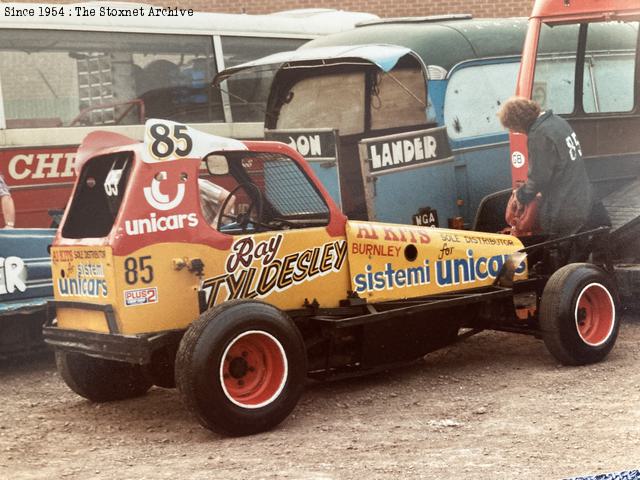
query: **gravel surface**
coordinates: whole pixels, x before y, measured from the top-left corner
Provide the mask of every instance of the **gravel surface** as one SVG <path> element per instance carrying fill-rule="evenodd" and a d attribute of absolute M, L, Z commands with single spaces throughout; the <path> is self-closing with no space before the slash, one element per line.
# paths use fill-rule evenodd
<path fill-rule="evenodd" d="M 176 391 L 154 388 L 143 398 L 95 405 L 72 393 L 57 375 L 51 355 L 0 364 L 0 479 L 249 479 L 272 478 L 312 479 L 415 478 L 547 479 L 631 469 L 640 467 L 640 348 L 640 316 L 625 317 L 615 349 L 602 364 L 575 368 L 558 366 L 539 340 L 520 335 L 485 332 L 426 357 L 421 364 L 368 377 L 309 386 L 294 413 L 274 431 L 249 437 L 225 438 L 201 428 L 184 408 Z"/>

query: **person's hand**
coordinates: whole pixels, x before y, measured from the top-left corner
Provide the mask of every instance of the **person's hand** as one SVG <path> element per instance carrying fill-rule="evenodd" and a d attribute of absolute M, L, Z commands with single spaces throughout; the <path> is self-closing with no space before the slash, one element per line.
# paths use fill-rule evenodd
<path fill-rule="evenodd" d="M 517 215 L 521 214 L 524 210 L 524 204 L 521 203 L 518 199 L 517 194 L 517 190 L 519 189 L 515 189 L 512 191 L 513 203 L 514 203 L 513 207 Z"/>

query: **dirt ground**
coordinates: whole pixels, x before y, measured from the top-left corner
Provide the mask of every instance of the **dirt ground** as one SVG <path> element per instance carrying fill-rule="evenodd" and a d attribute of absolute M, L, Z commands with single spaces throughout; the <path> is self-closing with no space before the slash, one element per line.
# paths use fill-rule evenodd
<path fill-rule="evenodd" d="M 255 479 L 266 478 L 319 479 L 418 478 L 547 479 L 631 469 L 640 467 L 640 315 L 626 316 L 616 347 L 605 362 L 592 366 L 576 368 L 559 367 L 539 340 L 519 335 L 485 332 L 431 355 L 418 365 L 370 377 L 309 386 L 294 413 L 274 431 L 249 437 L 223 438 L 200 427 L 182 405 L 176 391 L 154 388 L 143 398 L 107 404 L 92 404 L 71 392 L 56 374 L 51 355 L 0 365 L 0 479 Z"/>

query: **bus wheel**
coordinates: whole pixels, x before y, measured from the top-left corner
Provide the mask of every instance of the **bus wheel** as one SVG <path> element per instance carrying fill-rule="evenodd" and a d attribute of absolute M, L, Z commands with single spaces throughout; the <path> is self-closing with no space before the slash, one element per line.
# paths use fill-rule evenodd
<path fill-rule="evenodd" d="M 148 391 L 152 384 L 142 366 L 128 363 L 101 359 L 77 353 L 56 351 L 56 362 L 58 371 L 62 378 L 69 388 L 79 395 L 94 402 L 103 402 L 133 398 L 143 395 Z"/>
<path fill-rule="evenodd" d="M 301 334 L 290 318 L 273 306 L 257 301 L 239 300 L 225 303 L 202 314 L 189 328 L 182 339 L 176 360 L 176 383 L 188 408 L 193 412 L 202 425 L 212 430 L 231 435 L 245 435 L 268 430 L 283 421 L 294 408 L 301 396 L 306 379 L 307 367 L 306 352 Z"/>
<path fill-rule="evenodd" d="M 619 328 L 619 319 L 617 313 L 617 292 L 611 279 L 603 270 L 591 264 L 578 263 L 564 266 L 551 276 L 543 291 L 540 310 L 540 324 L 544 341 L 548 349 L 557 360 L 566 365 L 583 365 L 600 361 L 610 352 L 615 343 Z"/>

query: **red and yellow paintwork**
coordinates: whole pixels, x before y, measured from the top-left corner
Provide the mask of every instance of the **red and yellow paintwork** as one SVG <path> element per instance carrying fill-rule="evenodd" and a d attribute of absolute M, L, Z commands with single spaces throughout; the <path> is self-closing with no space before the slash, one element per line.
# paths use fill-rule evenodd
<path fill-rule="evenodd" d="M 273 142 L 243 142 L 245 148 L 252 151 L 281 153 L 291 157 L 303 170 L 326 201 L 330 211 L 328 226 L 283 230 L 236 236 L 225 234 L 207 224 L 200 208 L 197 181 L 201 158 L 187 158 L 151 163 L 142 160 L 146 152 L 144 145 L 123 137 L 97 133 L 82 146 L 78 155 L 82 163 L 90 157 L 121 151 L 133 151 L 135 158 L 120 209 L 110 233 L 102 238 L 77 239 L 65 238 L 59 229 L 52 250 L 54 294 L 57 301 L 112 305 L 119 334 L 130 335 L 186 328 L 200 314 L 199 291 L 209 307 L 236 298 L 259 298 L 283 310 L 297 309 L 314 302 L 325 308 L 336 307 L 353 292 L 372 303 L 482 287 L 492 284 L 506 256 L 523 247 L 517 238 L 503 235 L 399 225 L 347 221 L 299 154 L 286 145 Z M 109 333 L 104 312 L 71 306 L 57 306 L 58 328 Z M 144 191 L 160 171 L 167 173 L 161 189 L 170 198 L 183 188 L 183 200 L 169 212 L 156 211 L 145 198 Z M 182 217 L 182 227 L 140 234 L 132 227 L 138 220 L 152 218 L 165 227 Z M 189 268 L 198 259 L 203 265 L 201 273 Z M 526 268 L 523 264 L 518 275 L 526 277 Z"/>

